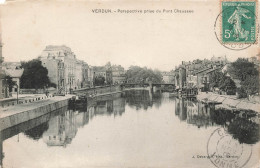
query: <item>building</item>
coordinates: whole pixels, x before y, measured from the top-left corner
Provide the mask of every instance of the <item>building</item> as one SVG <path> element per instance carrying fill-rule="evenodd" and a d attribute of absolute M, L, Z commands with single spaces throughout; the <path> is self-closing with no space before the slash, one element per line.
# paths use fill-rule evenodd
<path fill-rule="evenodd" d="M 197 77 L 197 88 L 202 90 L 203 91 L 208 91 L 210 89 L 209 86 L 211 79 L 213 73 L 217 71 L 221 71 L 222 67 L 209 67 L 211 68 L 206 68 L 196 72 L 195 73 Z"/>
<path fill-rule="evenodd" d="M 104 66 L 93 66 L 93 80 L 94 82 L 92 82 L 96 84 L 94 85 L 97 85 L 97 83 L 95 83 L 95 81 L 97 78 L 102 78 L 104 79 L 104 83 L 102 84 L 111 84 L 113 83 L 112 78 L 112 68 L 110 62 L 109 62 Z"/>
<path fill-rule="evenodd" d="M 119 65 L 113 65 L 112 68 L 112 83 L 115 84 L 119 84 L 126 83 L 126 76 L 125 71 L 123 67 Z"/>
<path fill-rule="evenodd" d="M 169 84 L 174 83 L 174 77 L 175 77 L 173 72 L 163 72 L 161 73 L 163 78 L 164 83 Z"/>
<path fill-rule="evenodd" d="M 217 57 L 213 56 L 210 60 L 206 59 L 202 60 L 197 59 L 197 60 L 187 62 L 183 61 L 181 65 L 177 67 L 175 67 L 174 74 L 174 83 L 176 87 L 176 89 L 185 88 L 183 87 L 195 88 L 204 89 L 208 88 L 209 84 L 209 79 L 211 74 L 218 69 L 219 69 L 226 65 L 228 62 L 225 56 L 223 57 Z M 164 80 L 167 80 L 166 76 Z"/>
<path fill-rule="evenodd" d="M 105 65 L 106 73 L 106 84 L 110 84 L 109 85 L 113 83 L 112 78 L 112 68 L 110 62 L 109 62 Z"/>
<path fill-rule="evenodd" d="M 15 85 L 13 86 L 11 90 L 9 88 L 8 92 L 12 94 L 9 96 L 14 95 L 15 95 L 20 92 L 20 79 L 23 73 L 24 69 L 7 69 L 9 70 L 4 70 L 7 76 L 10 76 Z"/>
<path fill-rule="evenodd" d="M 186 71 L 185 67 L 181 66 L 179 68 L 179 84 L 180 88 L 183 88 L 186 84 Z"/>
<path fill-rule="evenodd" d="M 20 92 L 20 79 L 23 73 L 24 69 L 21 68 L 21 63 L 17 62 L 6 62 L 2 63 L 2 74 L 4 78 L 3 79 L 2 84 L 3 88 L 2 89 L 4 94 L 4 98 L 7 98 L 13 95 L 15 95 Z M 8 82 L 6 78 L 4 77 L 8 76 L 12 78 L 11 79 L 14 83 L 14 84 L 11 88 L 8 84 Z"/>
<path fill-rule="evenodd" d="M 82 62 L 82 87 L 85 88 L 88 86 L 89 86 L 88 77 L 88 72 L 89 68 L 88 64 L 83 61 Z"/>
<path fill-rule="evenodd" d="M 85 81 L 87 77 L 87 64 L 83 61 L 81 61 L 77 60 L 75 55 L 71 50 L 70 48 L 64 45 L 58 46 L 50 45 L 45 48 L 39 58 L 42 62 L 44 67 L 48 68 L 48 76 L 50 77 L 51 81 L 57 85 L 61 79 L 63 81 L 62 86 L 64 88 L 65 92 L 69 92 L 69 90 L 82 88 Z M 62 64 L 61 63 L 61 61 L 64 67 L 64 72 L 61 72 L 61 74 L 64 74 L 64 77 L 60 77 L 63 75 L 58 75 L 58 63 Z M 62 71 L 62 69 L 59 70 Z M 57 89 L 58 90 L 61 88 Z"/>
<path fill-rule="evenodd" d="M 83 87 L 83 62 L 82 62 L 78 60 L 76 60 L 76 64 L 74 65 L 76 65 L 75 72 L 75 80 L 76 84 L 75 89 L 78 89 Z"/>
<path fill-rule="evenodd" d="M 45 59 L 41 59 L 42 65 L 47 68 L 48 72 L 48 76 L 50 80 L 50 82 L 56 84 L 56 87 L 57 93 L 61 94 L 65 94 L 65 66 L 63 61 L 59 59 L 55 59 L 54 57 L 48 57 Z"/>
<path fill-rule="evenodd" d="M 104 66 L 93 66 L 93 84 L 94 86 L 99 85 L 104 85 L 106 80 L 106 70 Z M 98 78 L 103 78 L 104 81 L 100 83 L 98 82 L 97 81 Z"/>
<path fill-rule="evenodd" d="M 2 99 L 6 96 L 3 95 L 5 95 L 5 91 L 3 87 L 3 81 L 4 83 L 3 79 L 2 64 L 4 60 L 4 57 L 2 55 L 2 42 L 1 33 L 0 36 L 0 76 L 1 74 L 0 79 L 0 86 L 1 90 L 0 95 L 0 99 Z"/>
<path fill-rule="evenodd" d="M 88 73 L 87 78 L 88 78 L 87 82 L 90 87 L 93 87 L 94 83 L 94 70 L 92 66 L 88 66 L 88 68 L 87 75 Z"/>

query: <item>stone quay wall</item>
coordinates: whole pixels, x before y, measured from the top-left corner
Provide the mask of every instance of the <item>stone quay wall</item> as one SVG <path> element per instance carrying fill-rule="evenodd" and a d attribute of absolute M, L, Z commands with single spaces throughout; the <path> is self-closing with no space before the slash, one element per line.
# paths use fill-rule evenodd
<path fill-rule="evenodd" d="M 250 101 L 246 99 L 239 99 L 235 97 L 237 96 L 224 95 L 220 95 L 209 92 L 210 93 L 201 92 L 197 95 L 197 99 L 200 101 L 207 102 L 211 102 L 220 103 L 222 104 L 218 105 L 217 106 L 225 108 L 237 109 L 246 110 L 252 110 L 256 112 L 260 113 L 260 104 L 256 102 Z"/>
<path fill-rule="evenodd" d="M 36 118 L 51 112 L 61 108 L 65 106 L 68 106 L 69 98 L 54 102 L 48 104 L 40 105 L 37 107 L 33 107 L 30 109 L 18 112 L 11 115 L 9 115 L 0 118 L 0 131 L 22 123 Z"/>

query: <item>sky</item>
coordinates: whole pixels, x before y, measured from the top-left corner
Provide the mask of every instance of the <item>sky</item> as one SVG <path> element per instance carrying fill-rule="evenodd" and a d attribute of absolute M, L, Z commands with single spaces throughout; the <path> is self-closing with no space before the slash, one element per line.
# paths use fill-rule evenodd
<path fill-rule="evenodd" d="M 213 55 L 218 56 L 227 56 L 228 60 L 233 61 L 240 57 L 246 57 L 255 56 L 259 51 L 259 45 L 252 46 L 247 49 L 239 51 L 233 51 L 222 46 L 216 38 L 214 31 L 214 24 L 217 17 L 220 12 L 218 0 L 214 1 L 185 2 L 183 1 L 160 2 L 156 1 L 134 1 L 104 1 L 99 3 L 92 1 L 85 2 L 81 1 L 21 1 L 11 2 L 1 5 L 1 27 L 3 46 L 3 57 L 5 57 L 5 61 L 25 61 L 36 58 L 39 56 L 47 45 L 65 45 L 71 48 L 78 59 L 83 60 L 91 65 L 103 65 L 109 61 L 113 64 L 119 64 L 126 68 L 132 65 L 145 66 L 154 69 L 168 71 L 173 69 L 183 61 L 191 61 L 195 59 L 210 59 Z M 112 11 L 120 9 L 159 10 L 163 11 L 163 9 L 172 10 L 176 9 L 187 10 L 193 10 L 195 13 L 165 13 L 133 14 L 111 13 L 93 13 L 91 9 L 111 9 Z"/>

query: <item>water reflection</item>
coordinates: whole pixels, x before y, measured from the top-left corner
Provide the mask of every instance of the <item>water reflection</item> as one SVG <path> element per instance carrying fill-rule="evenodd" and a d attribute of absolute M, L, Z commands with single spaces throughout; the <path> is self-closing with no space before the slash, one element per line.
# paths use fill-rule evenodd
<path fill-rule="evenodd" d="M 237 111 L 220 108 L 216 109 L 214 105 L 208 105 L 200 103 L 195 100 L 179 99 L 175 99 L 175 115 L 177 115 L 181 121 L 185 121 L 190 124 L 197 126 L 198 128 L 203 127 L 207 128 L 207 127 L 216 125 L 220 125 L 227 129 L 228 132 L 232 135 L 234 139 L 237 139 L 240 143 L 253 144 L 257 143 L 260 139 L 259 134 L 260 130 L 259 129 L 259 120 L 257 116 L 254 112 L 250 111 L 241 111 L 243 110 Z"/>
<path fill-rule="evenodd" d="M 144 126 L 145 130 L 149 130 L 150 124 L 156 125 L 157 124 L 161 126 L 162 121 L 163 122 L 169 121 L 164 119 L 173 117 L 175 113 L 175 117 L 174 119 L 180 120 L 182 124 L 186 122 L 187 124 L 195 126 L 195 131 L 199 130 L 202 132 L 212 126 L 224 127 L 233 138 L 238 140 L 240 143 L 253 144 L 257 143 L 260 139 L 259 134 L 259 119 L 252 112 L 238 111 L 234 111 L 217 108 L 203 104 L 195 100 L 179 99 L 178 98 L 170 99 L 164 94 L 157 92 L 152 93 L 146 90 L 139 90 L 135 91 L 128 91 L 122 94 L 113 95 L 100 97 L 72 109 L 65 107 L 53 112 L 14 127 L 1 131 L 0 136 L 0 163 L 2 166 L 2 159 L 4 158 L 3 147 L 3 142 L 9 138 L 22 132 L 27 137 L 37 142 L 41 138 L 44 144 L 51 148 L 48 149 L 59 148 L 64 149 L 72 144 L 79 133 L 79 129 L 82 129 L 90 123 L 95 117 L 99 118 L 103 118 L 103 121 L 108 118 L 113 120 L 124 118 L 123 115 L 128 116 L 138 110 L 143 110 L 147 111 L 145 118 L 149 121 L 143 120 L 145 125 L 141 125 L 138 121 L 134 124 Z M 169 110 L 169 114 L 164 112 L 160 113 L 155 112 L 159 108 L 164 110 L 172 107 L 176 111 L 173 114 L 172 109 Z M 167 127 L 172 124 L 171 123 L 164 125 L 164 129 L 174 128 L 174 125 L 171 127 Z M 151 113 L 157 117 L 157 118 L 151 122 L 152 118 Z M 162 116 L 161 120 L 157 119 L 161 115 L 166 115 L 167 117 Z M 131 119 L 132 120 L 137 117 L 133 115 Z M 179 130 L 180 133 L 188 130 Z M 154 138 L 152 133 L 148 132 L 153 138 Z M 176 126 L 176 128 L 183 129 L 183 128 Z M 137 127 L 133 130 L 139 130 Z M 161 134 L 165 136 L 169 134 Z M 177 125 L 178 123 L 172 123 Z"/>
<path fill-rule="evenodd" d="M 43 135 L 43 141 L 49 146 L 61 146 L 66 147 L 66 145 L 71 143 L 72 139 L 76 136 L 77 131 L 76 118 L 76 113 L 72 112 L 74 111 L 69 110 L 62 114 L 53 118 L 49 121 L 49 128 Z"/>
<path fill-rule="evenodd" d="M 162 95 L 161 91 L 151 92 L 147 90 L 132 90 L 130 91 L 126 91 L 125 94 L 126 103 L 131 107 L 136 109 L 137 110 L 142 109 L 146 110 L 154 105 L 158 108 L 161 106 L 163 96 Z"/>
<path fill-rule="evenodd" d="M 152 107 L 152 97 L 150 96 L 148 91 L 144 90 L 134 90 L 130 91 L 126 91 L 125 93 L 126 103 L 131 107 L 135 108 L 137 110 L 142 109 L 146 110 L 149 108 L 147 107 Z"/>
<path fill-rule="evenodd" d="M 31 129 L 24 132 L 24 134 L 28 136 L 28 137 L 33 139 L 36 140 L 40 140 L 38 139 L 42 138 L 43 133 L 47 130 L 48 130 L 49 126 L 49 125 L 46 121 L 46 123 L 41 124 Z"/>

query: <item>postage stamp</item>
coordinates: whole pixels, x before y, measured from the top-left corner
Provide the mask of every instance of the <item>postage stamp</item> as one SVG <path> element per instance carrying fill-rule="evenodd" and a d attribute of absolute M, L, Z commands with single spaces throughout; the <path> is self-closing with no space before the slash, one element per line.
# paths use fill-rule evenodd
<path fill-rule="evenodd" d="M 227 133 L 227 131 L 223 128 L 217 128 L 211 135 L 208 141 L 207 148 L 208 156 L 210 160 L 216 167 L 221 168 L 229 168 L 233 167 L 240 168 L 244 167 L 248 162 L 250 159 L 252 155 L 252 147 L 249 145 L 239 143 L 237 140 L 233 139 L 231 135 Z"/>
<path fill-rule="evenodd" d="M 245 44 L 252 44 L 257 42 L 257 6 L 257 0 L 221 0 L 221 8 L 222 14 L 220 20 L 221 18 L 221 27 L 220 25 L 221 33 L 221 39 L 222 43 Z"/>

